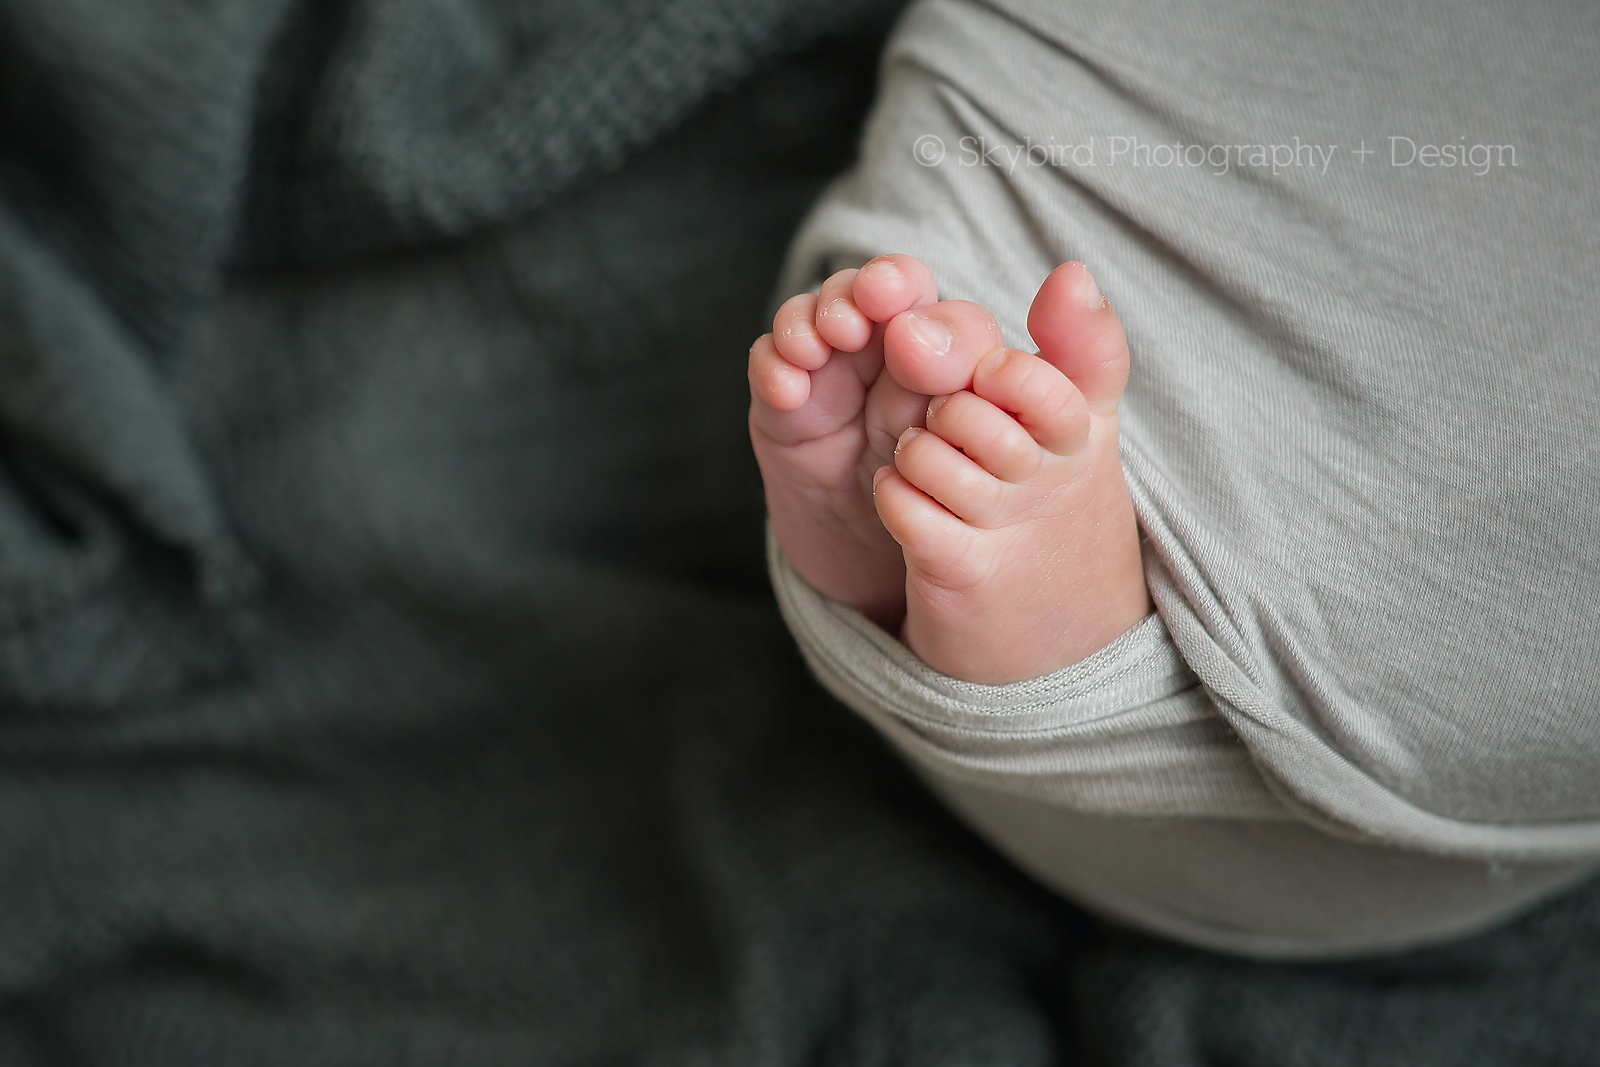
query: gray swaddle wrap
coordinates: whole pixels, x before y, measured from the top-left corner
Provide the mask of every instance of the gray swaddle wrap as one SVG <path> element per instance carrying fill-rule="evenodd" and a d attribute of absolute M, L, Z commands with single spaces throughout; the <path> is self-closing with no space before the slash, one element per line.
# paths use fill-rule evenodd
<path fill-rule="evenodd" d="M 1025 311 L 1038 284 L 1059 261 L 1084 259 L 1125 320 L 1134 360 L 1123 410 L 1123 461 L 1146 537 L 1146 573 L 1160 612 L 1089 661 L 1047 678 L 1000 688 L 964 684 L 930 672 L 888 635 L 806 587 L 774 550 L 773 574 L 788 619 L 820 679 L 892 738 L 957 809 L 1039 877 L 1104 912 L 1202 944 L 1263 954 L 1328 955 L 1408 944 L 1478 927 L 1573 879 L 1600 858 L 1600 489 L 1596 489 L 1600 241 L 1600 11 L 1583 4 L 1146 1 L 1117 5 L 932 0 L 910 10 L 893 40 L 860 164 L 821 201 L 795 242 L 785 291 L 890 250 L 926 259 L 946 296 L 976 300 L 995 312 L 1010 344 L 1027 346 Z"/>

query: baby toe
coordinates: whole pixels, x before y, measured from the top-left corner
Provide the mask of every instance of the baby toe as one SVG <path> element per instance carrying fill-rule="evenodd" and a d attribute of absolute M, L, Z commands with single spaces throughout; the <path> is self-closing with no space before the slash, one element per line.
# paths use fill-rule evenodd
<path fill-rule="evenodd" d="M 1054 269 L 1039 289 L 1029 311 L 1027 327 L 1043 358 L 1068 376 L 1095 411 L 1103 415 L 1115 412 L 1129 375 L 1129 347 L 1121 322 L 1083 263 L 1071 262 Z"/>
<path fill-rule="evenodd" d="M 795 366 L 808 370 L 819 370 L 832 355 L 832 347 L 820 336 L 815 323 L 818 297 L 807 292 L 790 298 L 779 309 L 774 318 L 771 335 L 778 353 Z"/>
<path fill-rule="evenodd" d="M 905 311 L 930 305 L 937 301 L 937 290 L 931 270 L 919 260 L 905 254 L 890 254 L 873 259 L 863 266 L 853 280 L 852 293 L 856 306 L 870 319 L 884 324 Z"/>
<path fill-rule="evenodd" d="M 805 405 L 810 393 L 810 375 L 804 370 L 793 365 L 779 353 L 772 334 L 765 334 L 752 345 L 749 356 L 748 374 L 752 397 L 760 403 L 782 412 L 793 411 Z"/>
<path fill-rule="evenodd" d="M 874 478 L 873 497 L 879 517 L 887 531 L 903 548 L 908 565 L 936 576 L 942 581 L 952 583 L 976 581 L 981 576 L 963 573 L 970 568 L 976 531 L 906 479 L 895 467 L 886 466 L 879 469 Z"/>
<path fill-rule="evenodd" d="M 908 481 L 963 521 L 982 528 L 992 528 L 1002 522 L 1006 514 L 1005 485 L 934 432 L 912 426 L 901 435 L 895 453 L 895 467 Z"/>
<path fill-rule="evenodd" d="M 975 368 L 972 386 L 973 392 L 997 407 L 1014 414 L 1016 420 L 1041 447 L 1059 456 L 1074 454 L 1082 448 L 1089 434 L 1090 414 L 1084 397 L 1069 378 L 1045 359 L 1014 349 L 997 349 L 985 355 Z"/>
<path fill-rule="evenodd" d="M 815 328 L 822 340 L 834 349 L 847 352 L 857 352 L 866 347 L 873 335 L 874 323 L 856 307 L 852 293 L 853 280 L 858 271 L 844 270 L 833 275 L 823 283 L 816 298 Z"/>
<path fill-rule="evenodd" d="M 978 359 L 1001 343 L 1000 329 L 993 316 L 979 305 L 966 301 L 943 301 L 936 304 L 902 313 L 890 321 L 884 332 L 884 359 L 888 371 L 909 390 L 927 395 L 947 394 L 967 387 Z"/>
<path fill-rule="evenodd" d="M 1044 452 L 1030 433 L 1011 415 L 984 398 L 966 390 L 933 399 L 927 408 L 926 425 L 948 443 L 961 451 L 993 476 L 1007 482 L 1020 482 L 1034 475 L 1043 460 Z"/>

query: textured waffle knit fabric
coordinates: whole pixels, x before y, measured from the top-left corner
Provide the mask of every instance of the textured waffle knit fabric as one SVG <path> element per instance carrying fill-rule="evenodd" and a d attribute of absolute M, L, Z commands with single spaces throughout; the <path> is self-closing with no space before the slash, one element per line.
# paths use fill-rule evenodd
<path fill-rule="evenodd" d="M 1428 941 L 1485 925 L 1578 876 L 1600 856 L 1600 522 L 1596 477 L 1600 318 L 1593 297 L 1600 260 L 1599 20 L 1592 6 L 1558 3 L 1140 0 L 1118 5 L 930 0 L 909 11 L 891 44 L 860 164 L 818 205 L 792 251 L 787 290 L 890 250 L 927 260 L 945 296 L 976 300 L 995 312 L 1010 344 L 1026 346 L 1025 309 L 1048 270 L 1066 259 L 1086 260 L 1127 326 L 1134 362 L 1123 414 L 1123 461 L 1145 536 L 1146 574 L 1159 612 L 1084 664 L 1006 688 L 967 685 L 930 672 L 888 635 L 805 587 L 776 552 L 773 570 L 790 622 L 819 677 L 893 739 L 960 813 L 1046 882 L 1107 914 L 1204 945 L 1260 954 L 1337 955 Z"/>

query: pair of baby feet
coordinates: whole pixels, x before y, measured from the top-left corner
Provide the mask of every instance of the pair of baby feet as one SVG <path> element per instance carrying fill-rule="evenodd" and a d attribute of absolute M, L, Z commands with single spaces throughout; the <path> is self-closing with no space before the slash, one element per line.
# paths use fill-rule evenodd
<path fill-rule="evenodd" d="M 830 276 L 818 293 L 791 297 L 750 352 L 751 432 L 775 535 L 797 572 L 823 594 L 855 608 L 900 637 L 927 664 L 950 677 L 997 685 L 1052 673 L 1105 647 L 1149 613 L 1150 602 L 1143 576 L 1137 527 L 1118 452 L 1118 407 L 1128 372 L 1128 345 L 1119 321 L 1083 264 L 1067 263 L 1046 278 L 1032 305 L 1027 323 L 1039 354 L 1004 347 L 995 317 L 969 301 L 939 301 L 930 269 L 910 256 L 896 254 Z"/>

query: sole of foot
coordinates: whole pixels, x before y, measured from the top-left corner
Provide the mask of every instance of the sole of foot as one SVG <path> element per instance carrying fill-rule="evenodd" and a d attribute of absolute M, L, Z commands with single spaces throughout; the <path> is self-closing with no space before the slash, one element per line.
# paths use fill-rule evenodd
<path fill-rule="evenodd" d="M 860 269 L 836 272 L 815 293 L 791 297 L 775 314 L 772 330 L 751 347 L 748 370 L 752 399 L 749 420 L 752 444 L 763 475 L 770 524 L 796 571 L 823 594 L 856 608 L 886 628 L 898 629 L 907 609 L 905 553 L 883 524 L 873 501 L 873 478 L 878 469 L 893 459 L 895 446 L 906 429 L 923 426 L 930 398 L 970 383 L 977 360 L 1000 342 L 999 328 L 987 311 L 965 301 L 939 301 L 931 271 L 914 257 L 896 254 L 875 258 Z"/>

